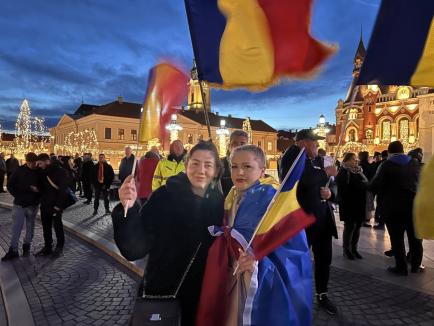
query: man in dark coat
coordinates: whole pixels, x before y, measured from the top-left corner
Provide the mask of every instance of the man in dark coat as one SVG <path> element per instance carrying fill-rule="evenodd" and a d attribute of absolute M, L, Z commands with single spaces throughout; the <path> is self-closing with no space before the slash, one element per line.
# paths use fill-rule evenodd
<path fill-rule="evenodd" d="M 81 178 L 82 173 L 82 169 L 83 161 L 79 154 L 77 152 L 74 159 L 74 169 L 75 169 L 74 173 L 77 185 L 77 189 L 75 190 L 79 191 L 79 196 L 82 196 L 83 190 Z"/>
<path fill-rule="evenodd" d="M 315 265 L 315 275 L 316 297 L 319 305 L 328 313 L 333 315 L 337 313 L 337 308 L 328 297 L 327 293 L 330 270 L 330 266 L 332 258 L 332 237 L 337 238 L 337 231 L 333 213 L 329 201 L 334 200 L 334 195 L 326 185 L 330 176 L 335 176 L 337 172 L 335 166 L 324 168 L 320 167 L 315 159 L 317 157 L 318 145 L 317 140 L 325 139 L 317 135 L 310 129 L 302 129 L 297 134 L 295 138 L 296 144 L 288 148 L 285 152 L 282 158 L 279 174 L 281 181 L 285 176 L 303 147 L 306 152 L 306 159 L 304 171 L 299 181 L 297 189 L 297 198 L 301 206 L 305 211 L 314 215 L 317 220 L 313 225 L 306 229 L 306 233 L 309 245 L 312 249 L 314 255 Z"/>
<path fill-rule="evenodd" d="M 39 206 L 40 198 L 40 192 L 38 188 L 39 178 L 39 174 L 36 168 L 37 154 L 30 152 L 25 155 L 26 163 L 17 169 L 8 181 L 8 190 L 14 198 L 12 212 L 12 217 L 13 221 L 9 251 L 2 259 L 2 261 L 10 260 L 18 257 L 18 245 L 23 226 L 26 225 L 26 234 L 23 240 L 23 256 L 28 256 L 30 253 L 30 248 L 34 233 L 35 221 Z"/>
<path fill-rule="evenodd" d="M 412 215 L 414 198 L 416 193 L 420 168 L 419 162 L 404 154 L 402 142 L 396 141 L 390 143 L 388 148 L 389 158 L 379 168 L 369 187 L 382 196 L 382 213 L 390 236 L 393 254 L 396 262 L 396 266 L 387 268 L 389 272 L 399 275 L 408 275 L 407 264 L 404 240 L 404 231 L 407 235 L 411 254 L 411 271 L 416 273 L 420 271 L 423 252 L 422 244 L 421 240 L 416 238 L 414 228 Z"/>
<path fill-rule="evenodd" d="M 102 194 L 104 199 L 104 203 L 106 214 L 110 214 L 111 212 L 109 206 L 109 193 L 110 187 L 114 179 L 114 172 L 112 167 L 106 162 L 104 154 L 100 154 L 98 163 L 93 167 L 93 183 L 95 191 L 94 210 L 93 215 L 97 215 L 98 211 L 100 194 Z"/>
<path fill-rule="evenodd" d="M 85 153 L 84 156 L 84 160 L 82 166 L 81 179 L 83 186 L 83 190 L 84 196 L 86 199 L 85 204 L 90 204 L 92 199 L 92 187 L 94 168 L 94 164 L 92 160 L 92 154 L 90 153 Z"/>
<path fill-rule="evenodd" d="M 229 156 L 232 150 L 233 149 L 240 146 L 248 144 L 248 135 L 245 131 L 241 130 L 234 130 L 230 136 L 229 142 L 229 146 L 227 154 L 224 158 L 221 159 L 222 169 L 221 184 L 223 193 L 225 198 L 233 186 L 233 183 L 231 177 L 231 169 L 229 160 Z"/>
<path fill-rule="evenodd" d="M 4 158 L 5 156 L 4 152 L 0 153 L 0 193 L 5 192 L 4 189 L 4 179 L 6 172 L 6 163 Z"/>
<path fill-rule="evenodd" d="M 43 227 L 44 247 L 35 255 L 40 256 L 45 256 L 51 254 L 53 242 L 52 232 L 53 224 L 55 232 L 57 244 L 53 254 L 56 256 L 62 254 L 65 241 L 62 219 L 62 208 L 67 196 L 67 187 L 70 182 L 69 177 L 65 169 L 62 168 L 60 162 L 56 160 L 51 160 L 48 154 L 43 153 L 38 155 L 38 166 L 42 169 L 41 174 L 41 180 L 40 184 L 41 190 L 41 205 L 40 209 L 41 213 L 41 219 Z"/>
<path fill-rule="evenodd" d="M 133 166 L 134 165 L 135 157 L 132 153 L 132 150 L 130 146 L 125 147 L 125 156 L 121 161 L 119 168 L 119 180 L 121 181 L 121 185 L 123 183 L 127 176 L 131 175 Z"/>
<path fill-rule="evenodd" d="M 14 156 L 14 154 L 11 154 L 9 158 L 6 161 L 6 169 L 7 179 L 9 180 L 11 176 L 19 166 L 19 162 L 18 161 Z"/>
<path fill-rule="evenodd" d="M 375 220 L 376 224 L 374 227 L 376 229 L 384 230 L 385 226 L 384 219 L 382 216 L 381 210 L 382 200 L 381 194 L 377 193 L 373 193 L 377 196 L 376 197 Z M 374 177 L 380 165 L 386 161 L 388 156 L 388 150 L 383 150 L 380 155 L 381 157 L 382 158 L 373 163 Z M 390 255 L 387 256 L 392 256 L 391 249 L 390 251 Z"/>

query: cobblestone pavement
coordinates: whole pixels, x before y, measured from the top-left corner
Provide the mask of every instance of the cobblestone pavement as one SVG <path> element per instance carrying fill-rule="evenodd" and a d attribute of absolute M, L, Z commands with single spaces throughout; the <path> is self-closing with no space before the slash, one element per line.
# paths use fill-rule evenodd
<path fill-rule="evenodd" d="M 0 288 L 0 325 L 6 325 L 7 323 L 6 314 L 3 300 L 3 296 Z"/>
<path fill-rule="evenodd" d="M 59 306 L 55 313 L 50 315 L 52 319 L 72 318 L 71 326 L 77 322 L 77 314 L 87 316 L 81 323 L 97 324 L 108 319 L 111 323 L 126 324 L 134 293 L 136 276 L 132 276 L 103 255 L 81 243 L 68 237 L 65 256 L 53 261 L 30 259 L 31 263 L 27 267 L 22 257 L 15 265 L 18 273 L 25 275 L 19 277 L 25 280 L 31 275 L 39 282 L 31 282 L 31 290 L 25 288 L 25 292 L 35 293 L 35 285 L 38 289 L 38 295 L 28 296 L 33 312 L 44 321 L 48 320 L 44 307 L 50 312 L 50 306 Z M 330 290 L 330 298 L 337 304 L 339 311 L 338 316 L 330 316 L 315 305 L 313 320 L 315 325 L 434 325 L 434 296 L 399 285 L 401 281 L 388 282 L 373 276 L 363 270 L 358 271 L 356 267 L 351 270 L 334 266 L 331 271 Z M 93 217 L 93 205 L 78 203 L 63 214 L 65 219 L 90 231 L 109 241 L 113 241 L 110 216 L 104 215 L 100 204 L 101 213 Z M 359 264 L 372 263 L 374 255 L 365 254 L 365 259 Z M 408 280 L 418 282 L 417 275 Z M 38 225 L 36 233 L 40 235 L 42 231 Z M 82 264 L 89 264 L 93 267 L 83 268 Z M 369 236 L 371 231 L 365 231 L 363 236 Z M 60 268 L 62 277 L 56 276 Z M 377 257 L 384 247 L 377 250 Z M 39 325 L 49 325 L 42 321 Z M 337 247 L 336 254 L 342 248 Z M 387 247 L 387 242 L 380 245 Z M 67 305 L 62 301 L 69 300 Z M 111 202 L 111 208 L 116 203 Z M 115 320 L 112 316 L 120 317 Z M 56 277 L 50 276 L 53 272 Z M 0 218 L 5 215 L 0 213 Z M 50 283 L 50 279 L 55 281 Z"/>
<path fill-rule="evenodd" d="M 36 326 L 37 325 L 127 325 L 131 311 L 138 277 L 127 270 L 102 253 L 76 239 L 66 235 L 66 241 L 64 255 L 56 259 L 52 258 L 21 257 L 13 262 L 14 267 L 18 275 L 31 309 Z M 10 238 L 9 234 L 11 221 L 9 210 L 0 209 L 0 245 L 6 252 Z M 43 246 L 42 231 L 40 223 L 36 223 L 35 236 L 32 253 Z"/>

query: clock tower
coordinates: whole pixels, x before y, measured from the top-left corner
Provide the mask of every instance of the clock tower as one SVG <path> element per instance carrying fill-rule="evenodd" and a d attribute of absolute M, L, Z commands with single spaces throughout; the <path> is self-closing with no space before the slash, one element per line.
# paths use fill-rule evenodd
<path fill-rule="evenodd" d="M 193 60 L 193 66 L 191 70 L 191 78 L 188 84 L 189 88 L 187 109 L 196 111 L 197 110 L 204 110 L 204 105 L 202 97 L 201 90 L 199 82 L 198 73 L 196 65 L 195 60 Z M 210 89 L 207 83 L 201 80 L 203 91 L 204 91 L 205 99 L 206 110 L 210 113 Z"/>

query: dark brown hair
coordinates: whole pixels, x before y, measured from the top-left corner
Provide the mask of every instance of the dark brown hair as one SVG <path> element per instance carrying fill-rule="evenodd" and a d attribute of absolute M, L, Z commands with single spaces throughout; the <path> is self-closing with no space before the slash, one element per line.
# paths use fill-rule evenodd
<path fill-rule="evenodd" d="M 354 156 L 356 156 L 356 154 L 351 152 L 347 152 L 347 154 L 346 152 L 343 158 L 343 162 L 348 162 L 346 161 L 352 160 L 350 159 Z"/>
<path fill-rule="evenodd" d="M 192 147 L 187 156 L 186 160 L 186 164 L 187 166 L 189 160 L 194 153 L 195 152 L 199 150 L 207 151 L 211 152 L 213 157 L 214 157 L 216 170 L 216 178 L 219 177 L 222 170 L 221 162 L 219 156 L 218 152 L 216 147 L 211 140 L 207 140 L 209 141 L 201 141 L 194 146 Z"/>

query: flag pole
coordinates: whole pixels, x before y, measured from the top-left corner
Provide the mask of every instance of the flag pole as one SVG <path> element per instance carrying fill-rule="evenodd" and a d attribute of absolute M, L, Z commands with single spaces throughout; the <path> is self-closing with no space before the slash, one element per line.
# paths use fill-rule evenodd
<path fill-rule="evenodd" d="M 301 149 L 284 178 L 275 194 L 274 194 L 272 199 L 267 207 L 266 211 L 265 212 L 259 222 L 251 238 L 246 247 L 244 250 L 245 251 L 250 247 L 259 229 L 263 222 L 265 217 L 270 210 L 274 203 L 278 195 L 280 194 L 283 187 L 289 177 L 300 159 L 302 155 L 305 151 L 305 148 L 301 148 Z M 238 262 L 237 265 L 233 273 L 233 275 L 235 275 L 239 267 L 239 266 Z"/>

